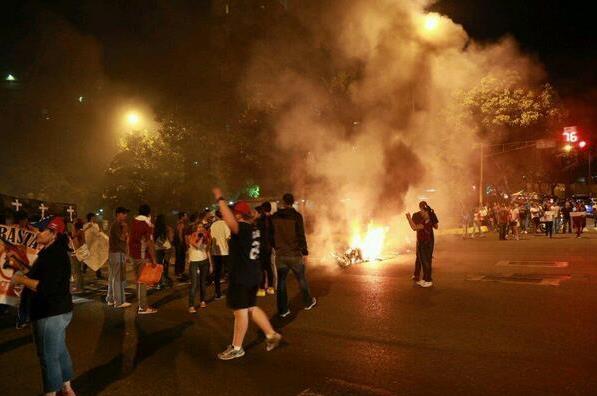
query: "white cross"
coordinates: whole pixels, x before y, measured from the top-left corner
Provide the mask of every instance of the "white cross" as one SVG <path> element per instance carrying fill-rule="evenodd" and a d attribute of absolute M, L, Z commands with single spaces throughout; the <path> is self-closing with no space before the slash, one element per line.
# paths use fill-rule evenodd
<path fill-rule="evenodd" d="M 45 212 L 49 209 L 44 203 L 40 203 L 42 204 L 37 208 L 41 210 L 41 217 L 42 219 L 45 218 Z"/>
<path fill-rule="evenodd" d="M 69 213 L 70 220 L 72 223 L 73 219 L 73 215 L 75 212 L 75 210 L 71 207 L 73 206 L 69 206 L 67 210 L 68 214 Z"/>
<path fill-rule="evenodd" d="M 16 211 L 18 212 L 23 205 L 20 203 L 18 199 L 14 199 L 16 200 L 10 204 L 13 206 L 14 206 Z"/>

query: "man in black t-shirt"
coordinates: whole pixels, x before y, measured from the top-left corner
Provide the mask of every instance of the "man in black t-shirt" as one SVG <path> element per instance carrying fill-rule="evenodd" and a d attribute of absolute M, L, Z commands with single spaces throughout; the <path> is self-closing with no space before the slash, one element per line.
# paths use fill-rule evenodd
<path fill-rule="evenodd" d="M 271 351 L 279 345 L 282 336 L 274 330 L 265 312 L 256 306 L 256 301 L 258 286 L 261 279 L 260 253 L 261 243 L 261 233 L 253 223 L 254 216 L 251 208 L 246 202 L 240 201 L 234 207 L 234 213 L 228 206 L 227 200 L 223 198 L 220 188 L 214 188 L 213 193 L 223 218 L 231 231 L 231 238 L 229 244 L 229 259 L 230 265 L 229 286 L 227 296 L 227 305 L 234 311 L 235 323 L 232 344 L 223 352 L 217 355 L 220 360 L 230 360 L 244 356 L 245 352 L 242 347 L 245 334 L 248 328 L 249 316 L 259 326 L 266 336 L 266 350 Z"/>

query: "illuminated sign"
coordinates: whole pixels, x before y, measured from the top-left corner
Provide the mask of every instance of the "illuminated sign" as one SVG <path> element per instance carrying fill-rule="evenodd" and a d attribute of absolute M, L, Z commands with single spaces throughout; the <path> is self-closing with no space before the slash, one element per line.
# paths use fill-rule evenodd
<path fill-rule="evenodd" d="M 579 138 L 577 129 L 576 125 L 571 127 L 565 127 L 563 132 L 562 135 L 564 136 L 564 140 L 568 143 L 574 143 L 578 142 Z"/>

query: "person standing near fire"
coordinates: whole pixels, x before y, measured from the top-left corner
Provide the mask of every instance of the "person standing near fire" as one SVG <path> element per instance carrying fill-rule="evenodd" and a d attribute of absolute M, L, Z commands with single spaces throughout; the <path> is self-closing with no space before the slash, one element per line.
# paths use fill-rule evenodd
<path fill-rule="evenodd" d="M 434 247 L 434 234 L 433 229 L 438 229 L 439 222 L 434 210 L 433 211 L 425 201 L 421 201 L 419 205 L 420 211 L 411 216 L 410 212 L 405 214 L 412 230 L 417 232 L 416 258 L 415 269 L 412 279 L 421 287 L 427 288 L 432 286 L 432 262 Z M 423 279 L 420 279 L 421 268 L 423 272 Z"/>

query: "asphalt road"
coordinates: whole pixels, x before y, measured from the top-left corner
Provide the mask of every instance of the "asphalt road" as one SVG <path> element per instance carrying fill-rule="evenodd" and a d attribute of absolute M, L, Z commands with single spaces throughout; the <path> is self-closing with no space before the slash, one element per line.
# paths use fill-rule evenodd
<path fill-rule="evenodd" d="M 313 311 L 301 311 L 295 280 L 290 279 L 293 315 L 287 320 L 274 320 L 286 340 L 282 347 L 269 353 L 253 326 L 246 337 L 246 357 L 228 362 L 217 361 L 216 355 L 230 343 L 233 321 L 224 301 L 214 302 L 194 316 L 186 313 L 187 293 L 185 285 L 152 294 L 149 301 L 161 309 L 157 315 L 137 317 L 134 310 L 113 310 L 100 301 L 101 284 L 93 285 L 75 307 L 74 318 L 68 332 L 68 343 L 76 372 L 74 386 L 80 395 L 455 395 L 597 395 L 597 232 L 579 239 L 558 235 L 552 240 L 533 236 L 523 241 L 497 241 L 495 234 L 478 240 L 463 241 L 451 236 L 438 239 L 434 261 L 434 288 L 420 289 L 410 281 L 414 256 L 408 253 L 391 260 L 339 269 L 333 265 L 309 268 L 308 278 L 320 304 Z M 37 395 L 41 387 L 40 372 L 29 328 L 16 331 L 11 314 L 0 317 L 0 395 Z M 271 296 L 258 299 L 260 306 L 273 316 L 275 299 Z"/>

